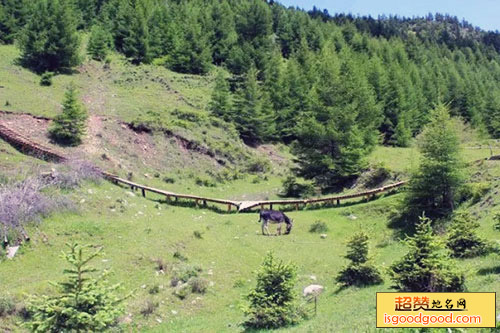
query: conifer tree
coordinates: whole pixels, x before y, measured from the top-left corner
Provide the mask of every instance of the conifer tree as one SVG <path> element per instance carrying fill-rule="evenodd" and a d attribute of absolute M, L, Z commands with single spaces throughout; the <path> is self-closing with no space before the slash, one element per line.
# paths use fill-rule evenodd
<path fill-rule="evenodd" d="M 456 266 L 438 237 L 434 236 L 430 221 L 427 217 L 422 217 L 417 225 L 415 235 L 407 239 L 405 242 L 408 248 L 408 253 L 400 260 L 391 265 L 389 272 L 394 283 L 394 288 L 400 291 L 417 292 L 456 292 L 463 291 L 465 287 L 465 281 L 463 273 L 459 272 Z"/>
<path fill-rule="evenodd" d="M 238 40 L 238 36 L 236 31 L 234 13 L 230 5 L 227 1 L 216 1 L 212 3 L 211 14 L 213 33 L 210 38 L 210 42 L 212 46 L 212 54 L 213 62 L 217 65 L 224 63 L 228 58 L 231 50 Z"/>
<path fill-rule="evenodd" d="M 111 42 L 111 36 L 102 26 L 98 25 L 92 26 L 88 44 L 87 47 L 87 52 L 93 60 L 103 61 L 106 57 L 108 53 Z"/>
<path fill-rule="evenodd" d="M 351 261 L 347 266 L 340 271 L 336 280 L 346 286 L 356 285 L 359 286 L 378 284 L 383 282 L 379 271 L 370 261 L 368 255 L 368 235 L 363 232 L 359 232 L 350 239 L 348 243 L 348 251 L 345 257 Z"/>
<path fill-rule="evenodd" d="M 20 38 L 21 58 L 24 65 L 38 72 L 53 71 L 70 68 L 78 64 L 80 60 L 78 55 L 79 43 L 74 16 L 74 12 L 69 0 L 43 0 L 35 2 L 32 14 L 26 25 Z"/>
<path fill-rule="evenodd" d="M 130 6 L 131 15 L 131 19 L 128 23 L 128 34 L 123 38 L 122 51 L 127 57 L 131 59 L 132 63 L 138 64 L 144 62 L 149 62 L 150 58 L 149 50 L 147 25 L 143 9 L 136 3 L 135 7 Z"/>
<path fill-rule="evenodd" d="M 253 66 L 245 77 L 245 81 L 236 93 L 233 113 L 235 122 L 241 137 L 247 144 L 254 144 L 268 140 L 272 136 L 274 123 L 272 111 L 270 108 L 270 103 L 269 94 L 261 92 L 257 78 L 257 70 Z"/>
<path fill-rule="evenodd" d="M 428 216 L 433 219 L 441 218 L 447 216 L 454 210 L 457 199 L 457 194 L 464 181 L 464 166 L 461 161 L 460 154 L 459 140 L 454 130 L 447 107 L 439 104 L 432 112 L 430 123 L 424 128 L 419 144 L 419 149 L 422 155 L 418 169 L 412 174 L 405 202 L 405 210 L 406 216 L 410 222 L 416 222 L 418 216 L 424 212 Z"/>
<path fill-rule="evenodd" d="M 216 77 L 215 84 L 212 94 L 211 101 L 209 105 L 209 109 L 214 115 L 223 119 L 226 121 L 231 121 L 233 117 L 231 113 L 231 98 L 230 94 L 229 85 L 227 81 L 223 72 L 220 70 Z"/>
<path fill-rule="evenodd" d="M 62 113 L 55 117 L 54 122 L 50 130 L 51 137 L 57 142 L 67 145 L 79 145 L 82 141 L 82 139 L 86 131 L 86 124 L 88 116 L 87 112 L 78 100 L 78 95 L 77 90 L 74 84 L 70 84 L 65 94 L 65 98 L 63 104 L 63 109 Z"/>
<path fill-rule="evenodd" d="M 246 297 L 249 302 L 248 306 L 244 311 L 246 316 L 246 320 L 243 324 L 246 328 L 253 329 L 273 329 L 291 325 L 297 323 L 300 319 L 296 302 L 296 296 L 294 290 L 296 282 L 296 266 L 284 263 L 280 260 L 275 259 L 272 253 L 268 253 L 266 256 L 256 277 L 257 283 L 256 287 Z"/>
<path fill-rule="evenodd" d="M 314 179 L 316 183 L 326 189 L 343 185 L 361 172 L 365 164 L 363 157 L 373 148 L 377 138 L 377 130 L 380 120 L 380 113 L 371 88 L 368 84 L 365 76 L 359 70 L 352 59 L 348 58 L 341 62 L 337 58 L 332 52 L 326 49 L 326 54 L 322 57 L 318 78 L 311 98 L 313 106 L 310 113 L 303 116 L 296 129 L 298 140 L 294 150 L 298 157 L 299 169 L 299 175 L 309 179 Z"/>
<path fill-rule="evenodd" d="M 477 230 L 480 226 L 479 222 L 473 220 L 469 213 L 462 212 L 457 214 L 454 217 L 451 223 L 448 233 L 446 245 L 450 250 L 453 256 L 459 258 L 470 258 L 485 255 L 489 252 L 490 248 L 487 242 L 477 235 Z"/>
<path fill-rule="evenodd" d="M 54 284 L 60 293 L 50 296 L 31 296 L 28 302 L 27 309 L 31 316 L 25 326 L 34 332 L 97 332 L 103 331 L 116 324 L 118 317 L 124 310 L 120 305 L 124 299 L 118 297 L 114 294 L 121 285 L 109 285 L 106 280 L 108 272 L 104 272 L 99 278 L 95 278 L 90 275 L 97 271 L 88 264 L 100 254 L 101 248 L 88 256 L 83 251 L 90 246 L 82 246 L 75 244 L 67 244 L 70 252 L 63 252 L 62 256 L 72 268 L 63 271 L 67 277 L 65 281 Z"/>

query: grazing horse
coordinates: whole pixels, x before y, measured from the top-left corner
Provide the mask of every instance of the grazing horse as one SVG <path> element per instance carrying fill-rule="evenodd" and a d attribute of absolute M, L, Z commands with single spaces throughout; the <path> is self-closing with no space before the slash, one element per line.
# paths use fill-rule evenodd
<path fill-rule="evenodd" d="M 293 226 L 293 220 L 288 217 L 283 213 L 279 211 L 269 210 L 261 210 L 259 216 L 259 221 L 257 222 L 262 222 L 262 234 L 265 235 L 267 230 L 267 235 L 269 235 L 268 222 L 275 223 L 279 224 L 277 230 L 279 235 L 281 235 L 281 231 L 282 223 L 286 223 L 286 228 L 285 235 L 290 233 Z"/>

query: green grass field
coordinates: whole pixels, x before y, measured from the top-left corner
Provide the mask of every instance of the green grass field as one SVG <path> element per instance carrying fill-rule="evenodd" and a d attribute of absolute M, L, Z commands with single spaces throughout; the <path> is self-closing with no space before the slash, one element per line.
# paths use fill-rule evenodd
<path fill-rule="evenodd" d="M 298 267 L 297 293 L 301 293 L 302 288 L 314 282 L 325 286 L 326 290 L 319 300 L 318 316 L 295 327 L 280 330 L 290 332 L 367 332 L 375 330 L 375 291 L 391 291 L 385 268 L 405 253 L 405 248 L 394 236 L 394 230 L 387 228 L 387 214 L 395 208 L 401 194 L 386 197 L 367 203 L 338 208 L 289 212 L 296 223 L 292 234 L 285 237 L 261 237 L 257 213 L 219 214 L 209 210 L 166 205 L 154 197 L 131 196 L 128 190 L 106 183 L 100 185 L 88 185 L 69 195 L 76 202 L 81 202 L 78 213 L 56 214 L 29 230 L 32 240 L 15 259 L 1 262 L 0 279 L 0 295 L 12 295 L 21 301 L 26 293 L 50 293 L 52 289 L 47 282 L 61 280 L 64 263 L 59 255 L 65 243 L 73 241 L 104 247 L 105 255 L 96 263 L 100 268 L 113 269 L 112 282 L 122 282 L 125 290 L 134 292 L 133 297 L 127 301 L 127 313 L 131 314 L 132 322 L 124 325 L 124 330 L 160 332 L 236 332 L 242 330 L 238 325 L 243 318 L 240 308 L 244 303 L 243 297 L 255 284 L 254 273 L 267 251 L 274 251 L 277 257 L 294 262 Z M 346 262 L 344 258 L 346 241 L 355 231 L 364 230 L 371 236 L 371 254 L 384 273 L 385 283 L 379 287 L 339 289 L 334 280 L 337 273 Z M 213 283 L 205 295 L 192 294 L 183 301 L 174 296 L 169 283 L 173 268 L 183 264 L 172 256 L 176 250 L 188 258 L 187 263 L 200 265 L 203 269 L 201 275 Z M 460 266 L 466 273 L 469 291 L 500 291 L 498 256 L 492 254 L 483 258 L 460 261 Z M 481 222 L 481 234 L 491 240 L 499 241 L 500 233 L 493 232 L 491 208 L 483 209 L 476 205 L 470 209 L 478 209 Z M 318 234 L 308 232 L 310 225 L 317 220 L 325 221 L 330 229 L 326 239 L 321 239 Z M 139 313 L 149 298 L 160 305 L 151 316 L 145 317 Z M 166 274 L 157 274 L 154 262 L 157 258 L 167 262 Z M 0 321 L 0 327 L 17 330 L 16 317 Z M 499 168 L 492 161 L 482 167 L 495 177 Z M 148 291 L 153 286 L 159 286 L 159 294 L 150 295 Z M 194 236 L 194 230 L 202 233 L 202 240 Z M 352 214 L 356 216 L 355 221 L 348 217 Z"/>

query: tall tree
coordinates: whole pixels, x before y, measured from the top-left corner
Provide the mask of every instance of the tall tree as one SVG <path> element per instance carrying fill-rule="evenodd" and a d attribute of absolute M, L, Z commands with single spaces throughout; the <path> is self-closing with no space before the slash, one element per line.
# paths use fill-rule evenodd
<path fill-rule="evenodd" d="M 245 80 L 242 85 L 238 90 L 235 97 L 235 101 L 233 109 L 233 117 L 241 137 L 247 144 L 255 144 L 270 139 L 274 129 L 274 121 L 272 112 L 269 108 L 271 102 L 268 94 L 261 91 L 257 78 L 257 71 L 255 67 L 252 67 L 245 77 Z"/>
<path fill-rule="evenodd" d="M 87 53 L 95 60 L 101 61 L 105 59 L 109 51 L 112 42 L 112 38 L 111 34 L 107 31 L 100 25 L 94 25 L 91 29 L 90 37 L 87 46 Z"/>
<path fill-rule="evenodd" d="M 440 104 L 432 111 L 430 123 L 424 129 L 419 141 L 419 149 L 422 155 L 420 165 L 411 177 L 409 187 L 405 201 L 405 210 L 410 222 L 416 223 L 417 219 L 423 212 L 432 219 L 442 218 L 449 215 L 455 207 L 459 188 L 464 184 L 464 164 L 461 162 L 459 140 L 451 121 L 447 106 Z"/>
<path fill-rule="evenodd" d="M 364 155 L 372 149 L 377 140 L 377 130 L 380 120 L 380 113 L 371 88 L 368 84 L 365 76 L 359 70 L 354 61 L 347 56 L 341 62 L 331 50 L 325 50 L 318 71 L 318 78 L 311 96 L 313 103 L 312 112 L 304 115 L 299 123 L 296 131 L 298 140 L 294 150 L 298 157 L 299 168 L 298 173 L 306 178 L 315 180 L 317 184 L 326 189 L 343 185 L 361 172 L 364 166 Z"/>
<path fill-rule="evenodd" d="M 73 10 L 69 0 L 39 0 L 34 6 L 32 14 L 25 27 L 20 40 L 21 54 L 22 61 L 24 65 L 38 72 L 53 71 L 70 68 L 78 64 L 80 60 L 78 55 L 79 45 L 79 40 L 76 27 Z"/>
<path fill-rule="evenodd" d="M 232 120 L 231 107 L 231 97 L 228 83 L 223 72 L 219 71 L 216 78 L 214 88 L 212 94 L 211 100 L 209 106 L 209 110 L 216 116 L 228 121 Z"/>

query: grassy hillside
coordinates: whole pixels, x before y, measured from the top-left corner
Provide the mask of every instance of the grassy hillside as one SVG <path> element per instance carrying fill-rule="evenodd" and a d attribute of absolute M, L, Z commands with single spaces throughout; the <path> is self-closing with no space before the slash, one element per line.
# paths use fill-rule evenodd
<path fill-rule="evenodd" d="M 74 241 L 104 247 L 105 254 L 96 264 L 101 268 L 112 269 L 111 281 L 122 283 L 126 291 L 133 291 L 133 297 L 128 301 L 126 318 L 122 318 L 124 329 L 157 332 L 172 331 L 181 332 L 236 332 L 242 330 L 238 325 L 243 319 L 240 308 L 244 303 L 242 298 L 255 284 L 254 273 L 267 251 L 273 250 L 277 257 L 296 263 L 299 269 L 297 292 L 301 293 L 302 288 L 314 282 L 326 286 L 326 291 L 319 299 L 318 316 L 299 325 L 282 331 L 292 332 L 317 331 L 351 331 L 364 332 L 375 331 L 374 292 L 391 290 L 385 269 L 404 254 L 406 249 L 398 240 L 396 231 L 387 227 L 388 217 L 403 194 L 398 194 L 367 203 L 337 208 L 291 212 L 290 216 L 296 221 L 292 234 L 285 237 L 262 237 L 256 213 L 238 214 L 218 214 L 209 210 L 167 205 L 152 196 L 146 199 L 111 184 L 103 183 L 99 185 L 89 184 L 67 195 L 80 205 L 77 213 L 58 214 L 44 220 L 42 224 L 28 229 L 33 241 L 23 247 L 15 259 L 1 262 L 0 279 L 0 295 L 11 295 L 21 303 L 26 293 L 50 293 L 52 287 L 46 282 L 61 280 L 64 263 L 59 255 L 66 242 Z M 340 289 L 334 282 L 335 275 L 345 264 L 346 239 L 361 228 L 370 235 L 370 250 L 384 274 L 385 284 L 376 287 Z M 493 213 L 500 202 L 498 195 L 500 169 L 498 162 L 490 161 L 474 166 L 476 180 L 490 182 L 490 191 L 479 201 L 467 209 L 475 213 L 481 223 L 480 234 L 490 240 L 499 242 L 500 233 L 493 231 Z M 492 254 L 486 257 L 460 261 L 460 267 L 466 272 L 467 286 L 470 291 L 500 291 L 498 255 Z M 174 295 L 170 282 L 173 272 L 187 265 L 199 265 L 202 269 L 201 276 L 211 281 L 207 293 L 203 295 L 192 294 L 182 301 Z M 311 224 L 318 220 L 326 222 L 330 230 L 326 239 L 308 231 Z M 385 149 L 374 153 L 373 158 L 384 156 L 391 161 L 402 155 L 400 150 Z M 0 328 L 19 331 L 17 316 L 0 320 Z M 243 183 L 232 183 L 220 194 L 226 196 L 241 190 Z M 158 304 L 153 314 L 146 316 L 141 314 L 148 300 Z M 157 272 L 157 260 L 165 262 L 165 274 Z M 173 257 L 176 252 L 187 258 L 185 262 Z M 157 288 L 158 293 L 151 294 L 149 290 Z M 201 233 L 201 239 L 195 236 L 194 231 Z M 500 310 L 500 299 L 496 307 Z"/>

